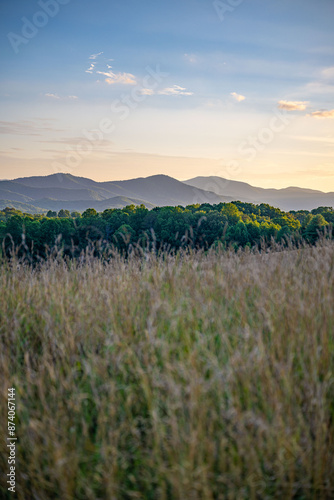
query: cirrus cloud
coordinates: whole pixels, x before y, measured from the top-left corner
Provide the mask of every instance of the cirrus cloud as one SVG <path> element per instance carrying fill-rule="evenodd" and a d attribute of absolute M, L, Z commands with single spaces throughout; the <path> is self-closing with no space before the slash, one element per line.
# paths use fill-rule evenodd
<path fill-rule="evenodd" d="M 157 91 L 154 90 L 150 88 L 143 88 L 140 90 L 140 94 L 149 96 L 156 95 L 176 96 L 178 95 L 189 96 L 193 95 L 193 92 L 190 92 L 186 90 L 186 88 L 178 86 L 179 85 L 175 85 L 172 87 L 164 88 L 164 89 Z"/>
<path fill-rule="evenodd" d="M 59 94 L 51 93 L 46 93 L 45 96 L 46 97 L 51 99 L 60 100 L 68 99 L 73 100 L 78 99 L 78 96 L 72 95 L 67 96 L 63 97 L 58 95 Z"/>
<path fill-rule="evenodd" d="M 84 72 L 89 73 L 91 73 L 92 74 L 95 67 L 95 63 L 91 63 L 90 67 Z"/>
<path fill-rule="evenodd" d="M 36 119 L 30 120 L 6 121 L 0 121 L 0 134 L 17 135 L 38 136 L 42 136 L 46 132 L 63 132 L 65 129 L 60 129 L 55 127 L 52 123 L 52 119 Z"/>
<path fill-rule="evenodd" d="M 54 99 L 60 99 L 60 97 L 56 94 L 50 93 L 46 93 L 45 96 L 46 97 Z"/>
<path fill-rule="evenodd" d="M 153 95 L 155 94 L 154 90 L 149 88 L 142 88 L 140 92 L 143 95 L 149 95 L 147 96 Z"/>
<path fill-rule="evenodd" d="M 190 92 L 186 90 L 186 88 L 181 87 L 177 85 L 172 85 L 174 86 L 163 89 L 159 91 L 158 92 L 159 95 L 182 95 L 189 96 L 193 95 L 193 92 Z"/>
<path fill-rule="evenodd" d="M 309 116 L 313 117 L 314 118 L 319 119 L 334 118 L 334 109 L 332 110 L 325 110 L 312 112 Z"/>
<path fill-rule="evenodd" d="M 108 77 L 105 79 L 106 83 L 110 84 L 135 85 L 137 84 L 136 78 L 133 74 L 129 73 L 113 73 L 112 71 L 106 72 L 96 71 L 97 74 L 103 75 Z"/>
<path fill-rule="evenodd" d="M 98 52 L 100 53 L 90 55 L 89 58 L 91 60 L 96 60 L 97 58 L 98 57 L 104 53 L 102 52 Z"/>
<path fill-rule="evenodd" d="M 300 111 L 304 111 L 309 103 L 306 101 L 292 101 L 280 100 L 278 104 L 278 108 L 281 109 L 288 111 L 296 111 L 294 110 Z"/>

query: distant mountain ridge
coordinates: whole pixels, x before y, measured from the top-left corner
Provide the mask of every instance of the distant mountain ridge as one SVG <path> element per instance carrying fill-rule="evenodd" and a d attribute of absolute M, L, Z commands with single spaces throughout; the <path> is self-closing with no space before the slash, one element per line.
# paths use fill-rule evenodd
<path fill-rule="evenodd" d="M 296 210 L 311 210 L 320 206 L 334 206 L 334 192 L 325 193 L 321 191 L 306 188 L 290 187 L 280 189 L 255 187 L 247 183 L 225 179 L 220 177 L 211 176 L 209 177 L 197 177 L 182 182 L 187 184 L 204 190 L 207 189 L 214 192 L 219 195 L 224 196 L 228 193 L 233 199 L 245 202 L 250 202 L 256 204 L 267 203 L 285 211 Z"/>
<path fill-rule="evenodd" d="M 157 175 L 146 178 L 140 178 L 122 181 L 113 181 L 97 182 L 91 179 L 74 176 L 70 174 L 60 173 L 43 177 L 39 176 L 0 181 L 0 200 L 8 200 L 14 208 L 16 203 L 24 203 L 27 207 L 31 206 L 43 211 L 65 209 L 83 211 L 90 207 L 100 211 L 110 208 L 122 208 L 127 205 L 132 204 L 138 205 L 143 203 L 148 208 L 167 205 L 185 205 L 206 202 L 209 196 L 213 203 L 232 200 L 232 198 L 205 192 L 197 187 L 191 186 L 166 175 Z"/>
<path fill-rule="evenodd" d="M 8 206 L 19 208 L 19 205 L 26 207 L 26 211 L 33 213 L 53 210 L 68 209 L 82 212 L 88 208 L 94 208 L 100 212 L 108 208 L 121 208 L 130 204 L 144 204 L 149 208 L 156 206 L 184 206 L 197 203 L 205 203 L 216 204 L 221 202 L 240 201 L 256 203 L 268 203 L 286 211 L 304 209 L 310 210 L 319 206 L 334 206 L 334 193 L 324 193 L 320 191 L 291 187 L 283 189 L 267 189 L 255 187 L 243 182 L 229 180 L 218 177 L 196 177 L 183 182 L 163 174 L 142 178 L 143 177 L 122 181 L 112 181 L 98 182 L 88 178 L 78 177 L 64 173 L 59 173 L 45 176 L 26 177 L 0 181 L 0 207 L 6 202 Z"/>

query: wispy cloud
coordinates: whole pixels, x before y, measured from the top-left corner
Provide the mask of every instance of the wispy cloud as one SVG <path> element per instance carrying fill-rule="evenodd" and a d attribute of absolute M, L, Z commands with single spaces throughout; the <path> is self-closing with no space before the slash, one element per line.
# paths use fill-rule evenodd
<path fill-rule="evenodd" d="M 41 136 L 45 131 L 58 132 L 63 131 L 63 129 L 58 129 L 54 127 L 49 125 L 49 120 L 45 120 L 41 123 L 37 123 L 32 120 L 21 120 L 19 121 L 11 121 L 13 122 L 5 121 L 0 121 L 0 134 L 17 135 L 37 136 Z"/>
<path fill-rule="evenodd" d="M 64 137 L 57 139 L 42 140 L 38 141 L 41 143 L 54 144 L 64 144 L 70 146 L 77 146 L 88 141 L 84 138 L 79 136 L 75 137 Z M 102 139 L 98 141 L 98 146 L 108 147 L 113 145 L 113 142 L 109 140 L 103 139 Z"/>
<path fill-rule="evenodd" d="M 105 79 L 106 83 L 111 84 L 136 85 L 137 83 L 136 78 L 133 74 L 129 73 L 116 73 L 110 72 L 112 71 L 106 72 L 96 71 L 97 74 L 103 75 L 108 77 Z"/>
<path fill-rule="evenodd" d="M 114 60 L 112 59 L 107 59 L 104 57 L 99 61 L 96 59 L 104 53 L 101 52 L 97 54 L 93 54 L 88 58 L 94 62 L 89 62 L 90 66 L 88 68 L 85 72 L 90 74 L 94 74 L 93 73 L 105 76 L 105 82 L 111 85 L 119 84 L 122 85 L 137 85 L 137 81 L 136 76 L 131 73 L 125 72 L 112 72 L 112 66 L 108 63 Z M 99 64 L 100 69 L 102 62 L 102 66 L 106 67 L 107 71 L 97 70 L 96 66 Z"/>
<path fill-rule="evenodd" d="M 314 169 L 300 170 L 298 171 L 304 175 L 310 175 L 320 177 L 318 176 L 325 177 L 330 177 L 334 176 L 334 171 L 332 165 L 332 163 L 323 163 L 316 168 Z"/>
<path fill-rule="evenodd" d="M 311 113 L 307 116 L 310 116 L 317 119 L 321 119 L 334 118 L 334 109 L 332 110 L 326 110 L 316 111 Z"/>
<path fill-rule="evenodd" d="M 193 95 L 193 92 L 190 92 L 186 90 L 186 88 L 178 86 L 179 85 L 174 85 L 174 86 L 163 89 L 157 92 L 160 95 L 180 95 L 189 96 Z"/>
<path fill-rule="evenodd" d="M 155 93 L 153 89 L 146 88 L 142 88 L 144 89 L 141 89 L 140 93 L 143 95 L 148 95 L 148 96 L 156 94 Z"/>
<path fill-rule="evenodd" d="M 304 136 L 296 135 L 294 136 L 290 136 L 292 140 L 293 139 L 294 139 L 307 142 L 318 142 L 326 144 L 332 147 L 334 143 L 334 135 L 332 136 Z"/>
<path fill-rule="evenodd" d="M 111 77 L 106 79 L 105 81 L 109 84 L 115 84 L 132 85 L 136 85 L 137 83 L 135 76 L 129 73 L 119 73 L 115 74 L 112 74 Z"/>
<path fill-rule="evenodd" d="M 45 97 L 56 100 L 64 100 L 68 99 L 70 100 L 74 100 L 78 99 L 78 96 L 73 95 L 65 96 L 60 96 L 57 94 L 51 93 L 47 93 L 46 92 Z"/>
<path fill-rule="evenodd" d="M 90 67 L 84 72 L 89 73 L 91 73 L 92 74 L 95 67 L 95 63 L 91 63 Z"/>
<path fill-rule="evenodd" d="M 0 134 L 3 135 L 21 135 L 36 136 L 40 136 L 43 134 L 32 131 L 29 126 L 21 126 L 18 124 L 12 124 L 8 122 L 0 122 Z"/>
<path fill-rule="evenodd" d="M 280 100 L 278 104 L 278 108 L 281 109 L 288 111 L 293 111 L 298 110 L 296 111 L 301 111 L 305 110 L 308 104 L 308 102 L 304 101 L 290 101 Z"/>
<path fill-rule="evenodd" d="M 46 97 L 54 99 L 60 99 L 60 97 L 56 94 L 50 93 L 46 93 L 45 96 Z"/>
<path fill-rule="evenodd" d="M 246 97 L 242 95 L 235 92 L 232 92 L 231 95 L 236 101 L 240 102 L 246 99 Z"/>
<path fill-rule="evenodd" d="M 186 88 L 178 86 L 179 85 L 175 85 L 172 87 L 165 88 L 163 89 L 158 91 L 154 91 L 153 89 L 148 88 L 144 88 L 139 91 L 143 95 L 151 96 L 154 95 L 172 95 L 170 96 L 183 95 L 188 96 L 193 95 L 193 92 L 190 92 L 186 90 Z"/>
<path fill-rule="evenodd" d="M 100 53 L 90 55 L 89 58 L 89 59 L 94 60 L 96 60 L 99 56 L 103 54 L 103 52 L 98 52 Z"/>

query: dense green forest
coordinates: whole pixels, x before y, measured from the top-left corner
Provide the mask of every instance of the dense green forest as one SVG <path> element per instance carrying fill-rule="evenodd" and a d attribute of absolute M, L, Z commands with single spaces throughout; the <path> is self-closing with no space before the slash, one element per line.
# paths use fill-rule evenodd
<path fill-rule="evenodd" d="M 89 209 L 82 213 L 65 210 L 43 214 L 30 215 L 11 208 L 0 211 L 0 241 L 2 249 L 9 254 L 13 248 L 19 249 L 20 254 L 28 254 L 34 257 L 45 257 L 53 247 L 62 248 L 66 255 L 77 255 L 91 245 L 100 250 L 113 246 L 122 252 L 135 247 L 174 250 L 187 247 L 207 249 L 219 243 L 226 247 L 232 246 L 236 248 L 270 243 L 273 239 L 278 242 L 287 242 L 292 239 L 295 243 L 302 240 L 312 244 L 323 234 L 332 235 L 332 227 L 334 220 L 334 211 L 332 207 L 320 207 L 309 212 L 308 210 L 284 212 L 267 204 L 258 205 L 236 201 L 232 203 L 222 203 L 215 205 L 205 204 L 159 207 L 149 210 L 143 205 L 138 206 L 130 205 L 122 209 L 108 209 L 98 214 L 95 209 Z"/>

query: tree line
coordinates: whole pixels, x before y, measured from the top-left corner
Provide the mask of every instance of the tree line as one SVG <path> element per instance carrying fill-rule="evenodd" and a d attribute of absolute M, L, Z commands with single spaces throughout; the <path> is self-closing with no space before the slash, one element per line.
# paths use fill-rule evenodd
<path fill-rule="evenodd" d="M 31 215 L 12 208 L 6 208 L 0 212 L 0 243 L 4 252 L 9 253 L 18 247 L 20 253 L 43 258 L 56 246 L 61 247 L 65 254 L 75 256 L 91 245 L 100 251 L 112 246 L 123 252 L 135 247 L 148 248 L 161 248 L 175 250 L 187 247 L 207 249 L 215 245 L 231 246 L 235 248 L 268 244 L 273 239 L 278 242 L 303 241 L 313 244 L 323 233 L 331 237 L 334 220 L 334 211 L 332 207 L 320 207 L 311 211 L 303 210 L 286 212 L 266 204 L 255 204 L 236 201 L 231 203 L 207 204 L 196 204 L 185 206 L 174 206 L 156 207 L 149 211 L 144 205 L 130 205 L 120 209 L 107 209 L 100 213 L 91 207 L 82 213 L 69 211 L 64 209 L 57 212 L 50 211 L 45 214 Z"/>

